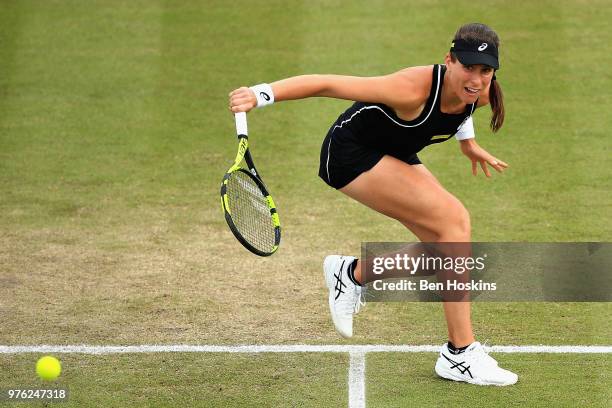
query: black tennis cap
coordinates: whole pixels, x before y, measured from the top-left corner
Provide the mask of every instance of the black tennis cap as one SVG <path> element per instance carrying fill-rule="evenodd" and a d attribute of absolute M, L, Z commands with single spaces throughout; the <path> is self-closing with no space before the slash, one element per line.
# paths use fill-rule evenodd
<path fill-rule="evenodd" d="M 496 70 L 499 69 L 498 52 L 497 48 L 494 43 L 474 40 L 456 39 L 451 44 L 450 51 L 456 55 L 460 62 L 464 65 L 470 65 L 481 64 L 490 66 Z"/>

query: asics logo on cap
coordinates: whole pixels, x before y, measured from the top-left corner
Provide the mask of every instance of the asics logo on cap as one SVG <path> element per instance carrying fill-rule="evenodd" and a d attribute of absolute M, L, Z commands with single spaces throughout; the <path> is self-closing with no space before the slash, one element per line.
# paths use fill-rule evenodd
<path fill-rule="evenodd" d="M 484 51 L 488 46 L 488 44 L 486 43 L 482 43 L 478 48 L 479 51 Z"/>

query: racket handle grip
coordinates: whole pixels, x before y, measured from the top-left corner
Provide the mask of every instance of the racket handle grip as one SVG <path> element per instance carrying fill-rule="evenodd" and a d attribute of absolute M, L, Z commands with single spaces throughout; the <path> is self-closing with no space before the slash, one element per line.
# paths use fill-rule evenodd
<path fill-rule="evenodd" d="M 248 134 L 246 112 L 237 112 L 239 113 L 235 113 L 236 131 L 238 136 L 242 135 L 247 136 Z"/>

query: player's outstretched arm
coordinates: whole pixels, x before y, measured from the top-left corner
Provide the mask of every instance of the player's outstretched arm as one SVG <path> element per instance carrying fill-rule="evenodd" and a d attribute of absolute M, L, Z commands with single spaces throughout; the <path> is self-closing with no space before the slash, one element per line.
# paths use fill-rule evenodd
<path fill-rule="evenodd" d="M 423 74 L 432 75 L 420 67 L 406 69 L 389 75 L 376 77 L 363 77 L 336 75 L 304 75 L 287 78 L 270 84 L 275 102 L 300 99 L 311 97 L 327 97 L 357 101 L 377 103 L 383 103 L 392 107 L 401 107 L 408 106 L 419 101 L 423 98 L 423 89 L 430 89 L 423 86 Z M 230 92 L 230 111 L 235 112 L 248 112 L 259 104 L 253 88 L 242 87 Z"/>

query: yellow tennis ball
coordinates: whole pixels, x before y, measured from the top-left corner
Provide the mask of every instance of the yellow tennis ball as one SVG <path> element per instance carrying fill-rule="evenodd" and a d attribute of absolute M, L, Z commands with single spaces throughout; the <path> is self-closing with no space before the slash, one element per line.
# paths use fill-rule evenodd
<path fill-rule="evenodd" d="M 37 361 L 36 367 L 36 371 L 39 377 L 44 380 L 49 381 L 55 380 L 59 376 L 61 372 L 61 365 L 58 359 L 52 356 L 44 356 Z"/>

